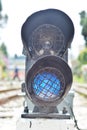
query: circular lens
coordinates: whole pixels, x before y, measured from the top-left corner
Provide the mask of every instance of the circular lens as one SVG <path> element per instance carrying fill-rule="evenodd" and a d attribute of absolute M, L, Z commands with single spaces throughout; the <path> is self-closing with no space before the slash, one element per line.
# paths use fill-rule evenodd
<path fill-rule="evenodd" d="M 61 88 L 61 83 L 57 76 L 54 74 L 50 72 L 43 72 L 38 74 L 34 77 L 33 86 L 33 90 L 35 94 L 36 95 L 45 100 L 46 99 L 47 100 L 57 97 L 60 92 Z"/>

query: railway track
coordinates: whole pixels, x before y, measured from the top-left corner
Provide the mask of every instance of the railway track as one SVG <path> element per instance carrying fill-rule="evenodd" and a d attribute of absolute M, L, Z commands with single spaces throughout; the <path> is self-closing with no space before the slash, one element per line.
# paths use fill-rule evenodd
<path fill-rule="evenodd" d="M 14 113 L 16 109 L 19 109 L 19 107 L 23 106 L 24 96 L 22 92 L 21 91 L 21 85 L 19 82 L 17 85 L 16 81 L 14 84 L 7 82 L 9 83 L 6 83 L 0 84 L 0 119 L 5 118 L 10 118 L 14 117 Z"/>
<path fill-rule="evenodd" d="M 13 84 L 15 85 L 9 84 L 6 88 L 3 84 L 3 86 L 0 86 L 0 118 L 12 117 L 13 115 L 13 110 L 15 107 L 15 109 L 19 107 L 23 106 L 24 95 L 21 91 L 21 85 L 19 84 Z M 87 97 L 87 85 L 75 84 L 73 84 L 73 88 L 75 92 L 86 97 Z M 13 105 L 16 104 L 16 106 Z"/>
<path fill-rule="evenodd" d="M 21 86 L 19 83 L 18 86 L 15 82 L 13 85 L 8 83 L 8 85 L 6 88 L 3 84 L 2 88 L 0 85 L 0 121 L 4 120 L 5 118 L 7 123 L 7 119 L 10 119 L 12 122 L 13 117 L 16 117 L 17 114 L 20 114 L 16 112 L 16 115 L 15 112 L 16 111 L 20 112 L 18 110 L 23 106 L 24 96 L 22 92 L 21 91 Z M 82 103 L 83 101 L 82 98 L 81 98 L 77 100 L 77 96 L 76 98 L 75 96 L 76 99 L 74 101 L 77 103 L 74 103 L 74 109 L 78 122 L 80 127 L 82 126 L 83 129 L 83 126 L 87 128 L 85 125 L 82 124 L 86 124 L 87 120 L 87 116 L 86 118 L 87 113 L 85 109 L 86 109 L 84 105 L 84 109 L 82 106 L 85 104 L 83 103 L 83 104 L 81 103 L 82 104 L 81 107 L 77 104 L 80 104 L 80 100 Z M 87 85 L 73 83 L 73 85 L 72 86 L 75 92 L 86 97 L 87 97 Z M 78 98 L 81 97 L 83 96 L 79 96 Z M 86 98 L 85 99 L 86 101 Z"/>
<path fill-rule="evenodd" d="M 2 105 L 11 101 L 11 100 L 15 100 L 15 99 L 23 97 L 23 95 L 21 91 L 21 88 L 19 87 L 14 87 L 10 88 L 12 87 L 6 88 L 2 87 L 0 90 L 0 105 Z"/>
<path fill-rule="evenodd" d="M 8 86 L 6 87 L 2 87 L 4 86 L 0 87 L 0 106 L 2 106 L 6 104 L 7 104 L 12 101 L 15 102 L 17 99 L 20 100 L 24 98 L 24 95 L 21 91 L 21 85 L 16 86 L 18 85 L 14 84 L 16 85 L 12 85 L 10 84 L 8 88 Z M 86 97 L 87 97 L 87 85 L 81 84 L 75 84 L 77 83 L 73 84 L 73 86 L 72 86 L 75 92 Z"/>
<path fill-rule="evenodd" d="M 87 97 L 87 84 L 80 84 L 76 83 L 73 85 L 74 91 L 83 96 Z"/>
<path fill-rule="evenodd" d="M 2 105 L 12 100 L 14 100 L 18 98 L 20 98 L 24 96 L 22 92 L 21 91 L 21 87 L 20 86 L 16 87 L 18 86 L 11 86 L 10 84 L 10 87 L 0 87 L 0 105 Z M 79 93 L 79 94 L 84 96 L 87 97 L 87 85 L 75 83 L 74 85 L 73 83 L 73 88 L 75 92 Z"/>

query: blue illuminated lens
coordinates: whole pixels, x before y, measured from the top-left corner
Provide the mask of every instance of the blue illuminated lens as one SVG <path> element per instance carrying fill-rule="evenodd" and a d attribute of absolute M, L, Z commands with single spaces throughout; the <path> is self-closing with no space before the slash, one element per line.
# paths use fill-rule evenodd
<path fill-rule="evenodd" d="M 41 98 L 46 99 L 50 99 L 56 97 L 59 93 L 61 89 L 61 83 L 59 79 L 58 79 L 56 75 L 50 72 L 43 72 L 41 73 L 36 75 L 33 82 L 33 90 L 35 94 Z"/>

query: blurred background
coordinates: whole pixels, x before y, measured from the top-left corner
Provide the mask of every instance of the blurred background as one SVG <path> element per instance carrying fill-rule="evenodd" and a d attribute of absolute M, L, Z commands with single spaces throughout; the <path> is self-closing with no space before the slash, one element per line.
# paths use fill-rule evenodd
<path fill-rule="evenodd" d="M 24 22 L 28 16 L 29 16 L 33 13 L 40 10 L 50 8 L 55 8 L 63 11 L 67 14 L 69 15 L 73 22 L 75 27 L 75 35 L 69 53 L 69 63 L 73 73 L 73 83 L 72 87 L 75 92 L 74 102 L 73 105 L 75 114 L 78 121 L 78 124 L 81 129 L 85 129 L 87 130 L 87 116 L 86 118 L 87 112 L 87 10 L 86 1 L 81 0 L 74 1 L 76 0 L 60 0 L 9 0 L 0 0 L 0 129 L 3 130 L 8 127 L 11 130 L 11 129 L 15 130 L 17 117 L 19 112 L 21 113 L 21 107 L 22 109 L 24 99 L 22 94 L 21 93 L 21 83 L 24 81 L 25 77 L 25 57 L 22 53 L 23 45 L 22 47 L 21 34 L 21 27 Z M 5 124 L 3 127 L 3 123 Z"/>

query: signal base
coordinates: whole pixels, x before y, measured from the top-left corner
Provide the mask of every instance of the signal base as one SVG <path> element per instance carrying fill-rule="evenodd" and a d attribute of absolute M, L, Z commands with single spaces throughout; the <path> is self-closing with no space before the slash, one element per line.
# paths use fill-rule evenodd
<path fill-rule="evenodd" d="M 28 129 L 33 130 L 50 130 L 48 129 L 53 130 L 53 129 L 58 130 L 74 130 L 75 128 L 74 127 L 74 123 L 73 123 L 72 119 L 50 119 L 40 118 L 42 119 L 38 118 L 31 118 L 33 119 L 29 118 L 19 118 L 17 122 L 16 129 L 17 130 L 30 130 Z"/>

